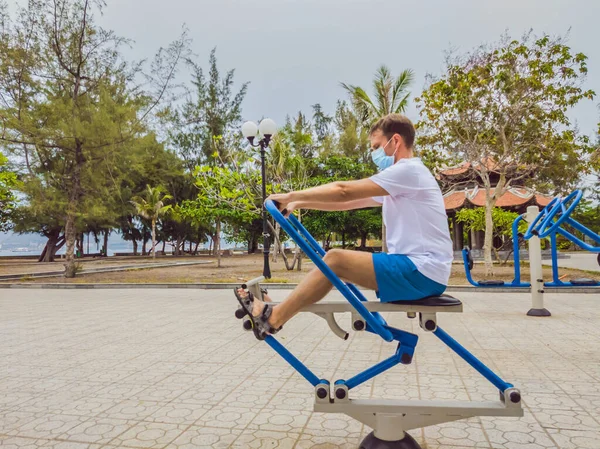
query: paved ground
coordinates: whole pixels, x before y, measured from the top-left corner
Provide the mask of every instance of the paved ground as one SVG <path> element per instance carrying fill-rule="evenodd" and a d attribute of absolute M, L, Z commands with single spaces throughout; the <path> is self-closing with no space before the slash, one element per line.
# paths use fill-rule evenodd
<path fill-rule="evenodd" d="M 562 259 L 558 258 L 558 263 L 559 267 L 568 268 L 573 268 L 587 271 L 591 271 L 600 272 L 600 267 L 597 260 L 598 254 L 594 253 L 584 252 L 586 253 L 569 253 L 569 258 Z M 548 260 L 544 260 L 543 263 L 549 265 L 552 263 Z"/>
<path fill-rule="evenodd" d="M 0 290 L 0 447 L 70 449 L 110 447 L 153 448 L 354 448 L 369 429 L 341 415 L 324 415 L 312 412 L 312 388 L 267 347 L 241 330 L 240 322 L 233 318 L 235 303 L 230 292 L 182 290 Z M 442 326 L 507 380 L 521 388 L 527 413 L 523 419 L 477 418 L 411 432 L 425 448 L 596 449 L 600 447 L 600 297 L 596 295 L 547 295 L 547 306 L 554 314 L 553 318 L 526 318 L 529 302 L 527 294 L 462 293 L 466 311 L 461 315 L 440 315 Z M 388 317 L 390 323 L 421 335 L 414 364 L 396 368 L 359 389 L 355 397 L 479 400 L 497 398 L 495 389 L 450 352 L 433 336 L 416 330 L 417 324 L 403 316 Z M 362 332 L 345 343 L 331 334 L 321 319 L 304 313 L 286 326 L 279 339 L 324 378 L 341 379 L 389 355 L 394 347 Z M 287 291 L 274 291 L 275 298 L 283 298 Z"/>

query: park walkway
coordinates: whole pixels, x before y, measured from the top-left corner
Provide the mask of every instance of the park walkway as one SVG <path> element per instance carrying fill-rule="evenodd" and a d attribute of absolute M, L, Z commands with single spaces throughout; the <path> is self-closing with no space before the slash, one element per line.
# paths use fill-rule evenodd
<path fill-rule="evenodd" d="M 182 290 L 68 290 L 6 289 L 0 293 L 0 446 L 8 448 L 41 448 L 64 449 L 128 447 L 133 448 L 354 448 L 369 429 L 345 416 L 312 413 L 313 389 L 264 344 L 255 340 L 233 316 L 236 303 L 230 291 Z M 522 390 L 525 409 L 524 419 L 476 418 L 410 432 L 426 449 L 492 448 L 497 449 L 599 449 L 600 443 L 600 299 L 597 294 L 547 294 L 546 303 L 554 317 L 541 319 L 526 317 L 530 295 L 471 292 L 455 294 L 464 301 L 465 314 L 440 315 L 440 325 L 502 376 Z M 456 400 L 497 400 L 498 394 L 494 388 L 432 336 L 419 331 L 417 322 L 398 315 L 388 318 L 391 324 L 417 333 L 420 337 L 413 365 L 397 367 L 356 390 L 354 397 Z M 321 318 L 304 313 L 285 326 L 278 338 L 321 377 L 342 379 L 390 355 L 395 348 L 370 334 L 354 333 L 346 343 L 332 335 Z M 275 299 L 282 299 L 289 291 L 274 290 Z"/>

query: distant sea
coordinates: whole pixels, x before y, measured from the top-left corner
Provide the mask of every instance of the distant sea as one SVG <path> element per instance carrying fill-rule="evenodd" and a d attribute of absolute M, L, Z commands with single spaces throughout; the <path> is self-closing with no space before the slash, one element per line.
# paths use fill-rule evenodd
<path fill-rule="evenodd" d="M 43 250 L 16 251 L 15 250 L 0 250 L 0 257 L 4 257 L 31 256 L 39 256 Z M 117 249 L 116 253 L 117 252 L 123 252 L 132 251 L 132 249 L 123 248 L 125 249 Z M 114 251 L 109 248 L 107 252 L 109 256 L 114 255 Z M 62 249 L 56 253 L 59 255 L 65 254 L 65 249 Z"/>

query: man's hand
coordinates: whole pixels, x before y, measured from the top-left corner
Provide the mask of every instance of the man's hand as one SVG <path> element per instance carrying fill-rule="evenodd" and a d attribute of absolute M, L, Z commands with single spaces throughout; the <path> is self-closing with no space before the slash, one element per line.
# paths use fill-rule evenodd
<path fill-rule="evenodd" d="M 268 197 L 267 200 L 271 200 L 278 203 L 278 207 L 279 211 L 282 211 L 287 208 L 290 213 L 289 208 L 289 204 L 293 204 L 291 202 L 290 193 L 285 193 L 287 194 L 273 194 Z M 285 216 L 289 215 L 289 213 L 288 214 Z"/>

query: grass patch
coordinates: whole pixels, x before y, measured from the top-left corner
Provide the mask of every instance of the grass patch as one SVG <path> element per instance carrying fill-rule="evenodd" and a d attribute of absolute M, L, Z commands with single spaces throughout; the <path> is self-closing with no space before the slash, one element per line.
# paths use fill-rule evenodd
<path fill-rule="evenodd" d="M 270 278 L 272 279 L 267 279 L 264 281 L 262 282 L 267 283 L 281 283 L 285 284 L 289 283 L 289 280 L 284 278 Z"/>

